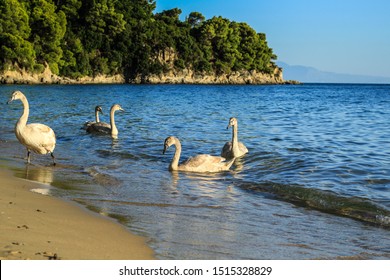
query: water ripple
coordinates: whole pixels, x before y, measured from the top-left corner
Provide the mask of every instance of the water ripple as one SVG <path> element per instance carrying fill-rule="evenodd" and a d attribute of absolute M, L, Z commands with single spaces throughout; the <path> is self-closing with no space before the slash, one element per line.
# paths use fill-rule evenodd
<path fill-rule="evenodd" d="M 311 85 L 297 86 L 197 86 L 175 85 L 137 86 L 123 85 L 53 86 L 15 86 L 0 87 L 0 97 L 6 101 L 13 89 L 25 91 L 31 106 L 29 122 L 42 122 L 51 126 L 57 135 L 56 155 L 58 162 L 57 168 L 48 168 L 50 157 L 33 155 L 34 166 L 27 173 L 25 169 L 25 151 L 16 140 L 13 129 L 22 111 L 21 103 L 16 102 L 5 108 L 0 116 L 0 139 L 1 159 L 18 167 L 18 176 L 51 183 L 55 187 L 52 192 L 64 197 L 85 202 L 90 208 L 117 218 L 131 229 L 151 237 L 153 247 L 160 258 L 270 258 L 289 259 L 300 258 L 382 258 L 388 251 L 390 241 L 388 237 L 390 201 L 390 131 L 388 127 L 390 116 L 390 85 Z M 219 155 L 225 142 L 231 140 L 231 130 L 226 129 L 228 119 L 234 115 L 239 121 L 239 139 L 249 148 L 249 153 L 237 161 L 230 172 L 219 174 L 190 174 L 169 172 L 168 167 L 173 155 L 162 155 L 163 143 L 166 136 L 175 135 L 183 142 L 181 160 L 200 153 Z M 109 137 L 91 135 L 80 129 L 84 122 L 93 119 L 94 106 L 100 104 L 106 113 L 113 103 L 119 103 L 127 111 L 115 116 L 120 138 L 114 141 Z M 101 120 L 109 121 L 107 112 Z"/>

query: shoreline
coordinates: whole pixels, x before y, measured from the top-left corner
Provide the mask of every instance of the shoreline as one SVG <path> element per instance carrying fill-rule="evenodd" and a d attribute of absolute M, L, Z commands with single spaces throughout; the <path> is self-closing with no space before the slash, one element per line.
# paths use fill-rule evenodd
<path fill-rule="evenodd" d="M 0 244 L 0 260 L 46 260 L 50 259 L 73 260 L 146 260 L 155 259 L 153 250 L 146 245 L 146 238 L 135 235 L 129 231 L 123 226 L 113 220 L 94 213 L 83 208 L 75 203 L 54 197 L 32 192 L 31 189 L 43 188 L 39 183 L 14 177 L 12 172 L 0 166 L 0 227 L 1 231 Z"/>
<path fill-rule="evenodd" d="M 284 80 L 281 68 L 276 68 L 272 74 L 268 74 L 254 71 L 236 71 L 229 74 L 202 74 L 196 73 L 191 70 L 186 69 L 179 71 L 172 70 L 162 74 L 151 74 L 144 77 L 138 76 L 129 82 L 122 74 L 110 75 L 98 75 L 94 77 L 87 76 L 74 79 L 68 77 L 64 77 L 53 74 L 48 66 L 42 73 L 30 73 L 24 70 L 19 69 L 15 70 L 7 70 L 0 74 L 0 84 L 11 85 L 11 84 L 22 85 L 52 85 L 59 84 L 64 85 L 68 84 L 72 85 L 95 84 L 177 84 L 200 85 L 296 85 L 301 83 L 297 81 Z"/>

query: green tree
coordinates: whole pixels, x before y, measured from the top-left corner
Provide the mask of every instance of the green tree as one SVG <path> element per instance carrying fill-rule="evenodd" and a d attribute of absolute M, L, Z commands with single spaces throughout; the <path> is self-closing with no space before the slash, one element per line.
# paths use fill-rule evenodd
<path fill-rule="evenodd" d="M 20 66 L 32 70 L 35 62 L 35 53 L 32 45 L 28 40 L 31 33 L 31 29 L 29 25 L 29 17 L 26 9 L 23 4 L 16 0 L 0 0 L 0 59 L 2 62 L 3 68 L 15 62 Z"/>
<path fill-rule="evenodd" d="M 191 12 L 187 18 L 186 19 L 187 23 L 193 28 L 200 26 L 205 20 L 205 18 L 201 13 L 197 12 Z"/>
<path fill-rule="evenodd" d="M 63 11 L 66 16 L 68 24 L 72 22 L 76 22 L 80 19 L 79 13 L 80 9 L 82 6 L 82 0 L 56 0 L 56 5 L 57 9 Z"/>
<path fill-rule="evenodd" d="M 61 59 L 63 54 L 61 46 L 61 41 L 66 33 L 66 19 L 65 15 L 62 11 L 56 12 L 56 7 L 51 0 L 31 0 L 29 1 L 23 0 L 28 8 L 30 13 L 29 15 L 31 31 L 30 41 L 33 43 L 37 58 L 37 62 L 42 65 L 47 63 L 54 74 L 59 74 L 59 64 L 61 64 Z"/>
<path fill-rule="evenodd" d="M 140 76 L 142 80 L 150 73 L 160 66 L 155 64 L 152 58 L 153 55 L 152 44 L 153 33 L 155 29 L 155 21 L 153 11 L 155 8 L 155 1 L 143 0 L 123 0 L 116 3 L 117 10 L 124 15 L 124 19 L 126 22 L 125 30 L 117 40 L 117 50 L 122 54 L 122 70 L 125 76 L 126 80 L 131 81 Z"/>
<path fill-rule="evenodd" d="M 240 54 L 239 59 L 236 60 L 233 68 L 236 70 L 241 70 L 243 69 L 248 70 L 252 70 L 256 68 L 254 64 L 254 59 L 256 55 L 257 33 L 248 24 L 244 23 L 239 23 L 237 26 L 240 38 L 240 42 L 238 46 L 238 51 Z"/>
<path fill-rule="evenodd" d="M 143 81 L 148 75 L 174 69 L 191 69 L 196 72 L 226 74 L 232 71 L 255 70 L 270 73 L 274 70 L 276 56 L 268 45 L 264 33 L 258 33 L 245 23 L 237 23 L 221 17 L 214 17 L 208 20 L 199 12 L 191 12 L 184 21 L 180 20 L 181 10 L 177 8 L 154 14 L 156 3 L 150 0 L 0 0 L 0 61 L 3 67 L 16 64 L 29 70 L 42 70 L 47 63 L 54 73 L 75 78 L 90 75 L 123 73 L 129 82 L 139 78 Z"/>
<path fill-rule="evenodd" d="M 268 47 L 268 45 L 266 39 L 266 35 L 263 33 L 258 33 L 257 36 L 256 51 L 256 55 L 254 59 L 254 69 L 267 73 L 272 73 L 272 71 L 275 66 L 274 62 L 271 60 L 276 60 L 277 56 L 274 54 L 272 49 Z"/>
<path fill-rule="evenodd" d="M 82 21 L 82 14 L 81 9 L 83 4 L 83 0 L 57 0 L 57 11 L 60 10 L 65 14 L 67 23 L 66 33 L 61 43 L 61 47 L 63 51 L 62 63 L 60 65 L 60 75 L 76 78 L 92 74 L 92 71 L 89 61 L 88 54 L 85 50 L 82 40 L 82 32 L 84 29 Z"/>
<path fill-rule="evenodd" d="M 204 22 L 200 27 L 198 40 L 199 40 L 201 49 L 204 51 L 206 59 L 212 63 L 214 70 L 218 73 L 229 73 L 232 69 L 239 55 L 238 48 L 240 41 L 239 33 L 237 28 L 237 24 L 221 17 L 213 17 L 213 18 Z"/>
<path fill-rule="evenodd" d="M 103 39 L 110 41 L 115 39 L 125 28 L 125 22 L 123 18 L 123 14 L 117 12 L 114 7 L 114 2 L 109 0 L 96 0 L 86 15 L 85 20 L 88 26 L 88 30 L 90 30 L 93 35 L 97 35 L 101 37 L 106 37 Z"/>
<path fill-rule="evenodd" d="M 114 74 L 118 72 L 121 66 L 121 56 L 116 51 L 114 46 L 118 36 L 125 31 L 126 22 L 122 13 L 118 12 L 115 8 L 115 1 L 111 0 L 97 0 L 88 2 L 91 2 L 85 8 L 85 26 L 83 34 L 84 36 L 84 44 L 85 48 L 88 53 L 88 57 L 92 70 L 93 75 L 102 74 Z"/>

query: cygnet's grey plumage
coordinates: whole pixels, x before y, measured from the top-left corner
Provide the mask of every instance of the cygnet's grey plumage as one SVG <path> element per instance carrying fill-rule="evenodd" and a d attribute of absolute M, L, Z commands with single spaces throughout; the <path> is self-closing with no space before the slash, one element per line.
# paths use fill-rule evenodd
<path fill-rule="evenodd" d="M 95 123 L 100 123 L 99 113 L 99 111 L 102 115 L 103 113 L 102 107 L 98 105 L 98 106 L 95 107 L 95 121 L 88 121 L 84 123 L 83 128 L 83 129 L 87 130 L 88 127 Z M 105 124 L 108 126 L 109 126 L 109 124 Z"/>
<path fill-rule="evenodd" d="M 116 139 L 118 136 L 118 130 L 115 123 L 115 112 L 119 110 L 120 111 L 124 111 L 120 105 L 119 104 L 115 104 L 111 107 L 110 114 L 110 125 L 100 122 L 92 124 L 87 128 L 87 132 L 96 134 L 111 135 L 112 138 Z"/>
<path fill-rule="evenodd" d="M 246 147 L 243 143 L 238 141 L 238 122 L 236 118 L 232 117 L 229 119 L 229 123 L 227 127 L 228 130 L 231 126 L 232 128 L 232 141 L 230 142 L 226 142 L 222 150 L 221 155 L 223 157 L 228 158 L 226 159 L 236 158 L 240 157 L 248 153 L 248 149 Z"/>

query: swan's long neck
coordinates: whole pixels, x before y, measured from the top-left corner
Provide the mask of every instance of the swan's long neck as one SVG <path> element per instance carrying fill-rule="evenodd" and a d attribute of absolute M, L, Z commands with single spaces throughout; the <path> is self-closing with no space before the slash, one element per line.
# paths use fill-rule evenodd
<path fill-rule="evenodd" d="M 178 141 L 176 141 L 174 145 L 176 147 L 174 155 L 170 165 L 169 168 L 171 171 L 178 170 L 179 161 L 181 153 L 181 148 L 182 150 L 181 143 Z"/>
<path fill-rule="evenodd" d="M 110 115 L 111 132 L 111 136 L 114 138 L 116 138 L 118 134 L 118 130 L 115 124 L 115 110 L 111 110 Z"/>
<path fill-rule="evenodd" d="M 232 140 L 232 150 L 234 151 L 238 150 L 238 126 L 236 123 L 233 127 Z"/>
<path fill-rule="evenodd" d="M 24 96 L 20 99 L 23 105 L 24 109 L 23 113 L 19 119 L 16 125 L 16 127 L 17 129 L 22 128 L 26 126 L 29 114 L 29 104 L 26 98 Z"/>
<path fill-rule="evenodd" d="M 100 122 L 99 115 L 99 111 L 96 110 L 95 113 L 95 119 L 96 123 Z"/>

